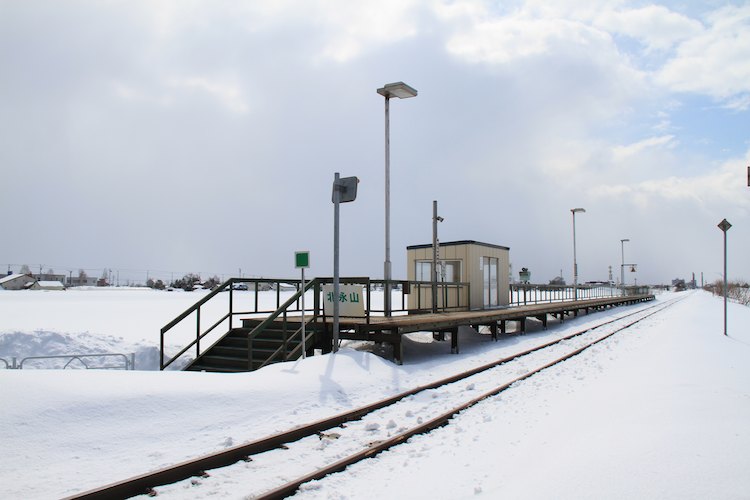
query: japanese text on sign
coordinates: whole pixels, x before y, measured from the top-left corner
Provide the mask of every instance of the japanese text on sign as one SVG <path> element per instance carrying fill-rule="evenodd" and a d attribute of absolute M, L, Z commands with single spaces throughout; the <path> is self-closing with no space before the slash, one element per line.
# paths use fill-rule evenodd
<path fill-rule="evenodd" d="M 339 306 L 339 313 L 342 316 L 357 317 L 365 317 L 363 294 L 363 287 L 356 285 L 340 285 L 338 298 Z M 323 285 L 324 307 L 324 311 L 326 315 L 332 315 L 335 296 L 333 289 L 333 285 Z"/>

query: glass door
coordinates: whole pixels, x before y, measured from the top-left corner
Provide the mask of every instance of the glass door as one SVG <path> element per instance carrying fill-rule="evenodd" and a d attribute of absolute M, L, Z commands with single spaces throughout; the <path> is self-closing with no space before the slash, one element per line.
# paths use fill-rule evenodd
<path fill-rule="evenodd" d="M 486 257 L 482 257 L 483 277 L 483 307 L 495 307 L 499 305 L 498 298 L 498 258 Z"/>

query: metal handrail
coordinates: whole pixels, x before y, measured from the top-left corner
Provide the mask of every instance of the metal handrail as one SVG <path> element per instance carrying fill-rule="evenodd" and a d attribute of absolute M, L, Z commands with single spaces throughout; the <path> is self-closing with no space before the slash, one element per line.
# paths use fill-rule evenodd
<path fill-rule="evenodd" d="M 259 369 L 268 365 L 286 350 L 286 346 L 283 345 L 277 349 L 257 368 Z M 283 357 L 283 361 L 286 361 L 290 359 L 295 359 L 295 356 L 299 351 L 301 355 L 302 343 L 300 342 L 297 346 L 290 351 Z M 302 328 L 300 326 L 287 340 L 287 342 L 292 341 L 297 335 L 301 335 Z M 311 340 L 315 333 L 307 331 L 305 337 L 305 341 Z M 310 323 L 310 321 L 306 321 L 306 325 Z"/>
<path fill-rule="evenodd" d="M 529 284 L 520 283 L 509 285 L 510 305 L 534 304 L 570 300 L 574 299 L 575 295 L 575 288 L 571 285 L 557 285 Z M 605 285 L 592 285 L 582 284 L 577 286 L 579 294 L 579 299 L 603 297 L 612 297 L 618 295 L 619 291 L 613 286 Z M 532 297 L 526 298 L 526 292 L 534 292 Z M 524 299 L 520 298 L 523 291 Z"/>
<path fill-rule="evenodd" d="M 295 303 L 311 288 L 315 288 L 317 294 L 321 288 L 321 278 L 315 278 L 306 284 L 305 287 L 293 295 L 273 313 L 260 323 L 247 335 L 248 347 L 248 369 L 252 370 L 252 343 L 255 338 L 272 324 L 282 313 L 284 317 L 283 325 L 286 333 L 287 317 L 287 311 L 290 306 Z M 305 320 L 305 310 L 301 311 L 300 326 L 291 336 L 285 338 L 283 344 L 267 357 L 266 359 L 258 368 L 266 366 L 279 357 L 279 355 L 284 354 L 282 361 L 286 361 L 293 357 L 295 353 L 298 349 L 302 350 L 302 342 L 290 352 L 286 353 L 287 347 L 289 342 L 294 340 L 297 335 L 301 336 L 302 328 L 302 323 L 307 324 L 317 321 L 319 314 L 317 303 L 313 307 L 313 316 L 309 320 Z M 313 333 L 305 334 L 305 341 L 312 338 Z"/>
<path fill-rule="evenodd" d="M 225 321 L 229 319 L 229 330 L 231 330 L 233 317 L 242 314 L 256 314 L 269 311 L 259 311 L 257 298 L 260 284 L 265 283 L 277 289 L 277 307 L 278 309 L 279 295 L 283 284 L 291 284 L 298 287 L 299 280 L 252 278 L 230 278 L 216 288 L 163 327 L 160 331 L 160 369 L 163 370 L 192 348 L 196 347 L 196 358 L 201 355 L 200 343 L 203 339 Z M 196 312 L 196 337 L 177 353 L 165 361 L 165 335 L 174 327 Z M 229 311 L 205 331 L 201 333 L 200 320 L 201 307 L 224 291 L 229 291 Z M 255 311 L 233 311 L 233 297 L 234 285 L 240 283 L 255 283 Z"/>
<path fill-rule="evenodd" d="M 278 316 L 287 311 L 288 307 L 297 301 L 301 296 L 304 293 L 312 287 L 320 284 L 320 278 L 315 278 L 306 284 L 305 289 L 299 291 L 291 297 L 273 313 L 270 315 L 253 329 L 247 336 L 257 336 L 257 334 L 266 329 Z M 317 311 L 315 311 L 314 318 L 317 318 Z M 302 316 L 304 319 L 304 311 L 302 311 Z"/>
<path fill-rule="evenodd" d="M 299 302 L 302 294 L 315 287 L 316 299 L 313 306 L 301 312 L 303 319 L 306 311 L 312 310 L 313 315 L 306 323 L 314 322 L 325 316 L 320 298 L 323 284 L 332 283 L 334 278 L 316 278 L 306 283 L 305 289 L 301 291 L 301 281 L 293 279 L 231 278 L 217 287 L 160 329 L 160 369 L 164 370 L 195 346 L 196 351 L 195 358 L 201 357 L 201 341 L 222 324 L 228 321 L 228 331 L 233 330 L 233 318 L 238 315 L 269 314 L 247 335 L 249 343 L 281 315 L 289 311 L 299 311 Z M 196 314 L 195 337 L 175 354 L 165 359 L 165 337 L 171 330 L 194 313 Z M 224 291 L 229 291 L 229 300 L 228 311 L 206 329 L 201 330 L 201 308 Z M 234 311 L 234 285 L 241 283 L 253 283 L 254 298 L 253 311 Z M 382 311 L 373 309 L 371 301 L 371 290 L 373 286 L 385 286 L 386 280 L 372 280 L 368 277 L 340 278 L 341 284 L 360 284 L 366 287 L 366 320 L 368 324 L 372 313 L 385 313 Z M 429 285 L 430 282 L 391 280 L 392 286 L 403 288 L 401 309 L 395 308 L 392 312 L 420 313 L 432 311 L 422 307 L 418 299 L 418 308 L 410 310 L 406 304 L 406 296 L 411 291 L 410 287 L 416 286 L 418 294 L 423 285 Z M 262 283 L 276 289 L 276 310 L 260 311 L 258 296 Z M 467 304 L 461 305 L 462 293 L 455 293 L 456 305 L 444 305 L 441 310 L 467 309 L 470 293 L 465 294 Z M 282 304 L 280 294 L 284 284 L 293 286 L 297 291 Z M 463 287 L 470 291 L 468 283 L 439 283 L 443 288 L 454 287 L 459 290 Z M 293 340 L 299 335 L 299 331 L 295 331 L 288 340 Z M 286 359 L 295 352 L 296 348 L 286 355 Z M 278 357 L 278 353 L 272 353 L 271 359 Z"/>
<path fill-rule="evenodd" d="M 131 354 L 131 360 L 125 354 L 119 353 L 96 353 L 94 354 L 83 354 L 61 355 L 37 356 L 32 356 L 21 359 L 17 369 L 22 369 L 25 362 L 29 360 L 54 359 L 71 359 L 64 365 L 63 369 L 66 369 L 73 361 L 77 360 L 81 362 L 86 369 L 91 369 L 88 365 L 82 358 L 100 357 L 123 357 L 125 364 L 124 370 L 134 370 L 134 354 Z M 103 366 L 99 367 L 94 367 L 94 369 L 120 369 L 120 367 L 114 366 Z"/>
<path fill-rule="evenodd" d="M 442 297 L 443 305 L 438 307 L 439 312 L 468 310 L 470 308 L 471 292 L 470 283 L 466 282 L 443 282 L 437 281 L 438 295 Z M 415 288 L 417 295 L 417 307 L 413 309 L 404 309 L 410 313 L 432 313 L 432 303 L 422 305 L 423 301 L 422 290 L 431 292 L 433 283 L 430 281 L 407 281 L 406 284 L 411 288 Z M 456 300 L 455 305 L 450 305 L 451 294 L 447 292 L 452 289 L 456 290 L 455 296 Z M 465 294 L 459 293 L 463 289 L 467 289 Z M 465 297 L 466 302 L 462 303 L 462 297 Z M 409 293 L 413 293 L 412 289 Z"/>

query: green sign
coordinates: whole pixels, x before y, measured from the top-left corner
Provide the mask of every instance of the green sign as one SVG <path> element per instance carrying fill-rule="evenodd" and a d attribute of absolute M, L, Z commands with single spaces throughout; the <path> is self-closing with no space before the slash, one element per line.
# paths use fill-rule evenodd
<path fill-rule="evenodd" d="M 295 253 L 295 268 L 306 268 L 310 267 L 309 260 L 309 251 L 299 251 Z"/>

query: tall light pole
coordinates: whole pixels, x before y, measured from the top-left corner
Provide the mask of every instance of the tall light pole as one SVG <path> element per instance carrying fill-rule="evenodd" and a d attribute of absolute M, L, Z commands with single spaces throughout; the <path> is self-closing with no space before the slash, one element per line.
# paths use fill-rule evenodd
<path fill-rule="evenodd" d="M 571 209 L 573 225 L 573 269 L 574 291 L 574 300 L 578 299 L 577 289 L 578 279 L 578 274 L 576 256 L 576 238 L 575 221 L 575 217 L 576 213 L 585 213 L 585 209 L 581 208 L 575 208 Z"/>
<path fill-rule="evenodd" d="M 621 295 L 624 295 L 624 289 L 625 285 L 624 278 L 624 269 L 625 265 L 624 258 L 624 242 L 628 242 L 631 240 L 627 239 L 621 239 L 621 274 L 621 282 L 620 280 L 621 291 L 622 291 Z"/>
<path fill-rule="evenodd" d="M 385 298 L 384 307 L 386 316 L 391 316 L 390 280 L 392 279 L 391 271 L 390 248 L 390 137 L 389 114 L 389 104 L 390 98 L 395 97 L 402 99 L 417 96 L 417 90 L 402 82 L 397 82 L 384 85 L 384 87 L 377 89 L 377 93 L 385 97 L 385 102 L 385 250 L 384 273 L 385 286 L 384 288 Z"/>

